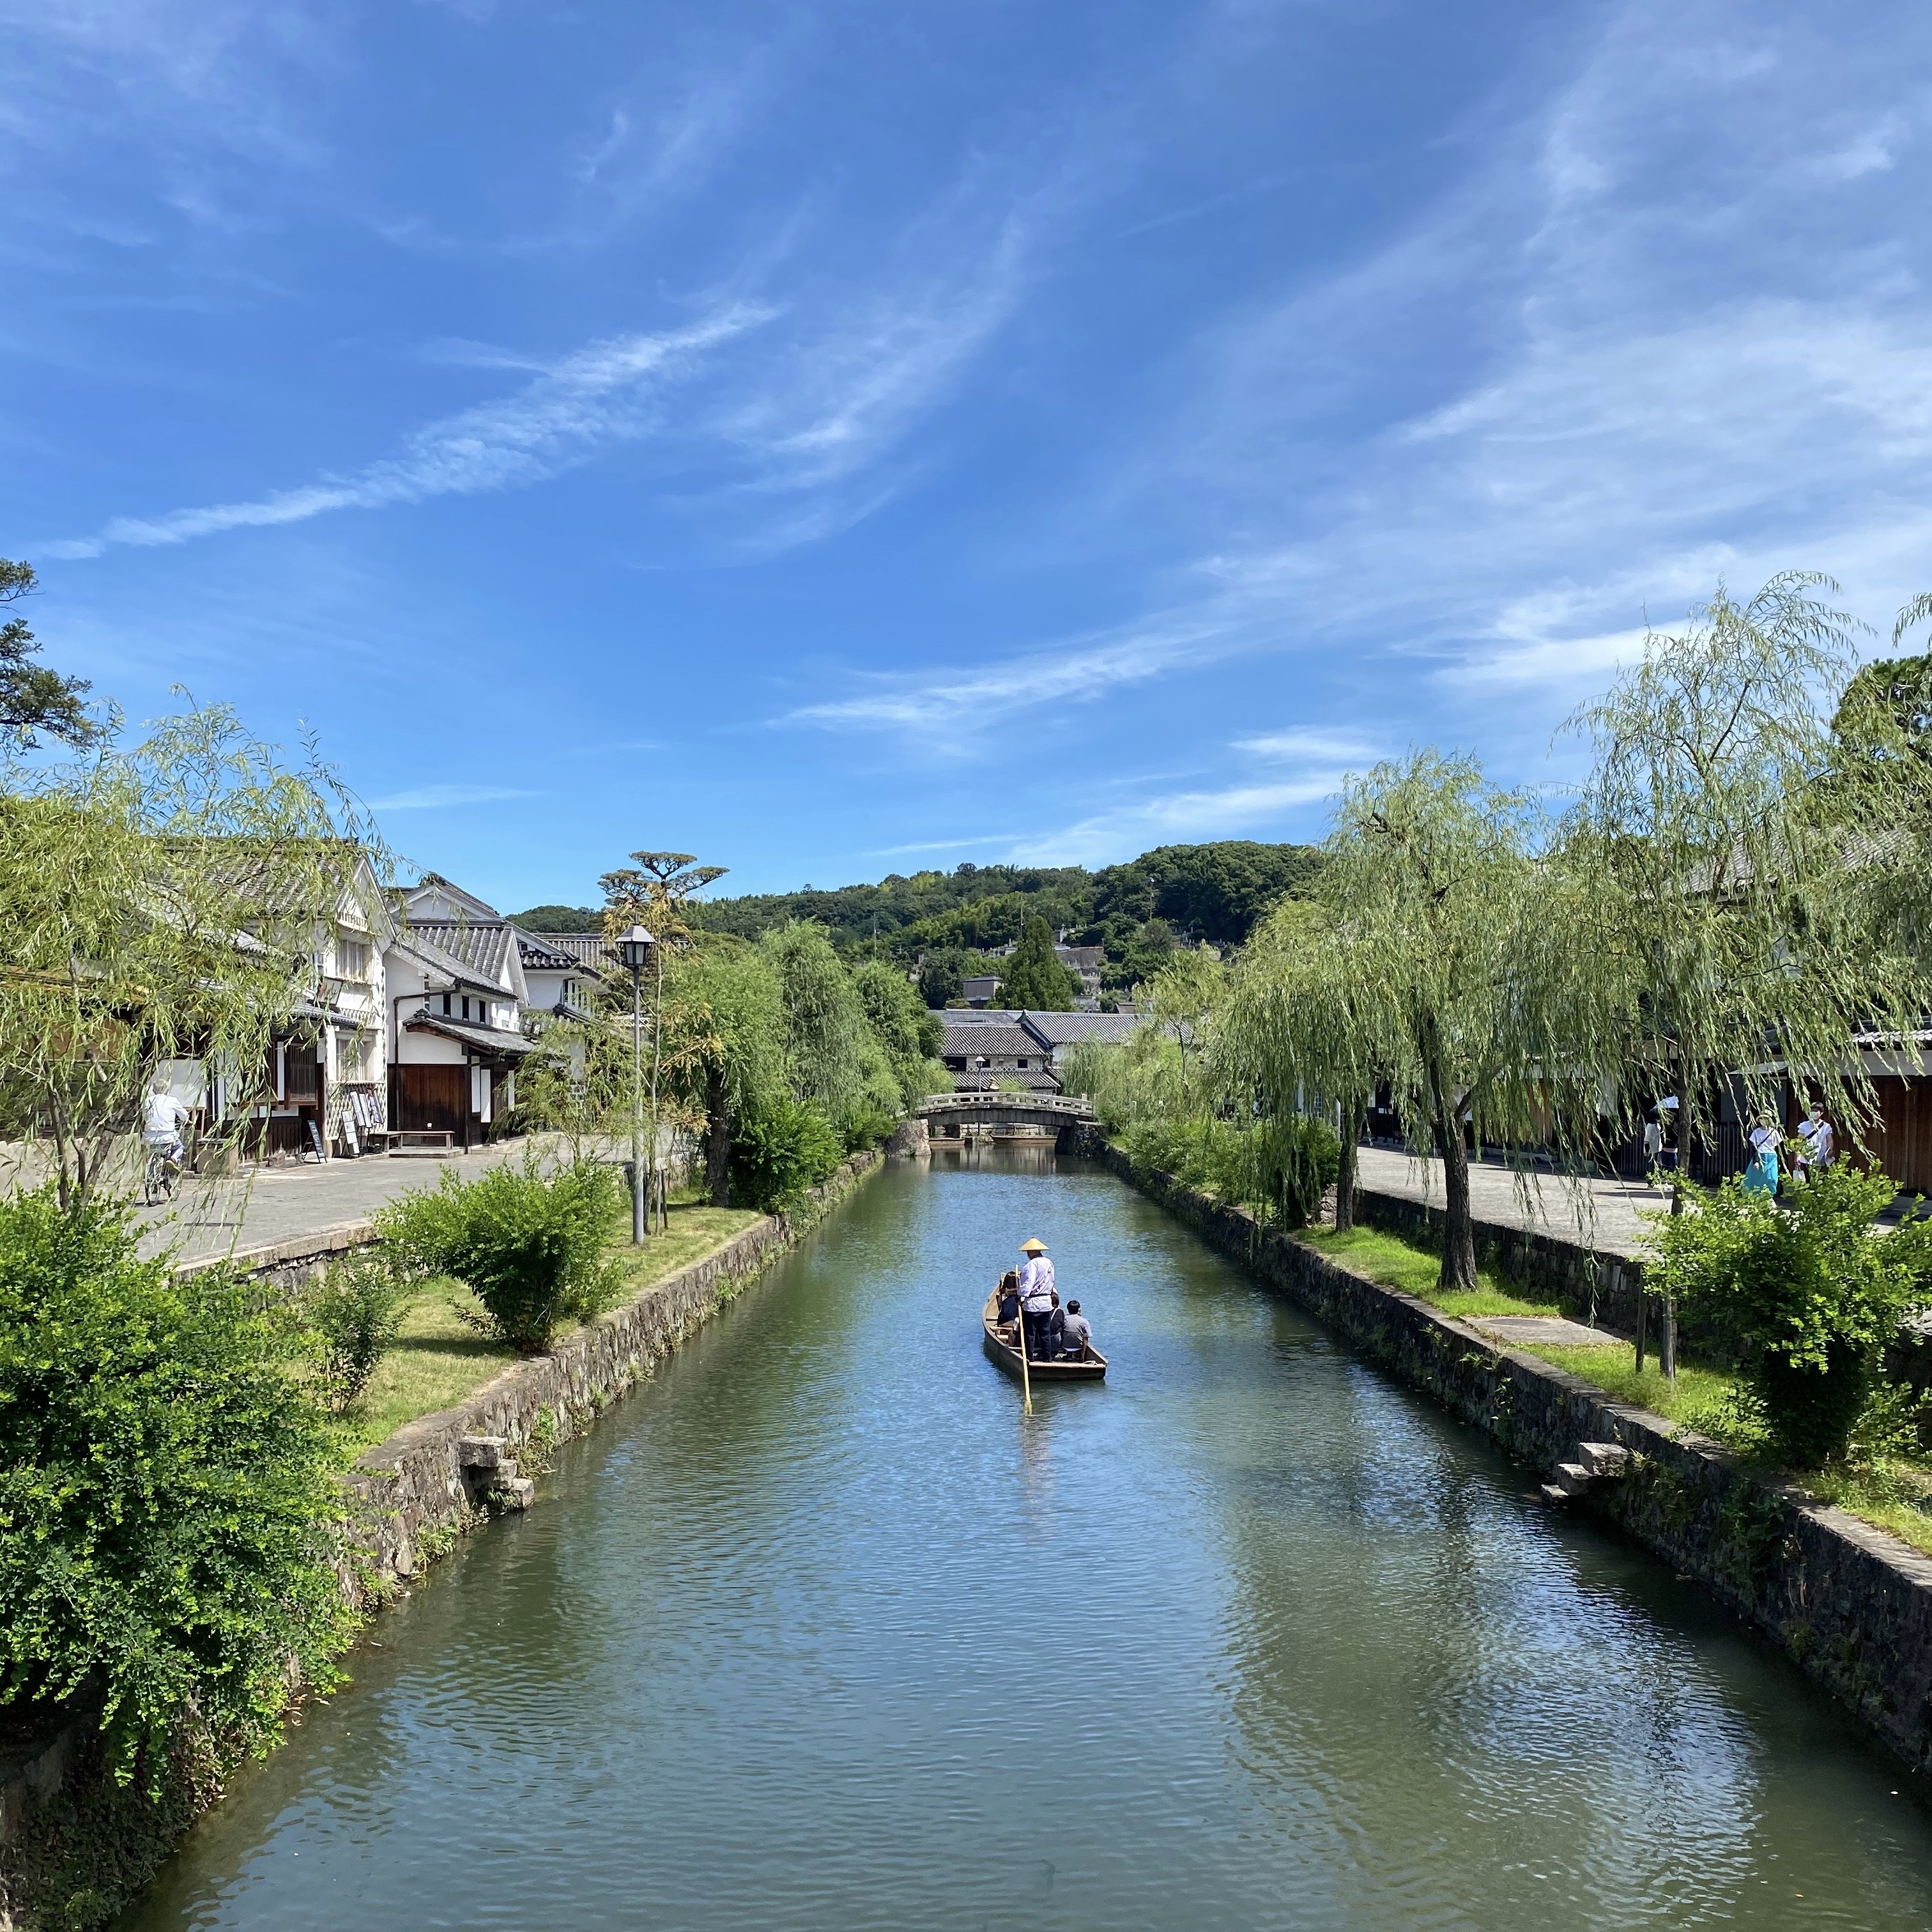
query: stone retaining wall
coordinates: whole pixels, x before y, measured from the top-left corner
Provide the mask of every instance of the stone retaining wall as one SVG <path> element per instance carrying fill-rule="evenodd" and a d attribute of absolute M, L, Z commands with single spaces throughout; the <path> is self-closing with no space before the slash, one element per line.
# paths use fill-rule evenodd
<path fill-rule="evenodd" d="M 1848 1514 L 1750 1474 L 1722 1447 L 1628 1404 L 1535 1358 L 1502 1348 L 1479 1330 L 1418 1300 L 1354 1275 L 1312 1248 L 1159 1175 L 1137 1175 L 1119 1150 L 1100 1144 L 1091 1152 L 1259 1279 L 1307 1307 L 1361 1351 L 1546 1476 L 1586 1442 L 1618 1444 L 1630 1452 L 1630 1473 L 1616 1481 L 1598 1480 L 1570 1505 L 1600 1514 L 1757 1626 L 1916 1768 L 1932 1762 L 1932 1560 Z"/>

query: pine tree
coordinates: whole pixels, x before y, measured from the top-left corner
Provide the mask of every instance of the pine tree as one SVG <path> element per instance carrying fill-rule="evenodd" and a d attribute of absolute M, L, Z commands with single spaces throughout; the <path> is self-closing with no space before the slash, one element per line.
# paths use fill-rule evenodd
<path fill-rule="evenodd" d="M 1052 933 L 1044 917 L 1036 914 L 1028 919 L 1013 953 L 1008 958 L 998 992 L 998 1004 L 1004 1009 L 1034 1011 L 1070 1012 L 1079 982 L 1054 954 Z"/>

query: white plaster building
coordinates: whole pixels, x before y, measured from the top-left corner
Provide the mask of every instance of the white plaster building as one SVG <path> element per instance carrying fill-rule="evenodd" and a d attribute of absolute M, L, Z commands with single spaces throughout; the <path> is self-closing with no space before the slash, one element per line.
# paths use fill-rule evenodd
<path fill-rule="evenodd" d="M 396 1130 L 448 1132 L 457 1145 L 470 1146 L 490 1138 L 502 1117 L 514 1104 L 516 1068 L 531 1050 L 522 1025 L 530 996 L 517 931 L 493 908 L 433 872 L 398 897 L 397 926 L 385 957 L 390 1059 L 388 1124 Z"/>

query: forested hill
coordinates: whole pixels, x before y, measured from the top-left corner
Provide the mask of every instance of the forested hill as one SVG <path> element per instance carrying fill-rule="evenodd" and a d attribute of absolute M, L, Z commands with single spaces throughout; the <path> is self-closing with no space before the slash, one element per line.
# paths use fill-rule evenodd
<path fill-rule="evenodd" d="M 1130 862 L 1102 869 L 962 865 L 952 872 L 893 874 L 878 883 L 714 899 L 697 910 L 704 925 L 751 937 L 796 919 L 823 923 L 843 951 L 870 951 L 876 930 L 879 952 L 909 963 L 922 952 L 980 952 L 1017 939 L 1027 917 L 1037 911 L 1072 943 L 1106 946 L 1109 986 L 1126 988 L 1145 976 L 1176 944 L 1239 944 L 1271 902 L 1304 890 L 1319 861 L 1316 849 L 1306 845 L 1227 841 L 1156 848 Z M 542 907 L 514 916 L 531 931 L 581 929 L 598 916 L 573 908 Z"/>

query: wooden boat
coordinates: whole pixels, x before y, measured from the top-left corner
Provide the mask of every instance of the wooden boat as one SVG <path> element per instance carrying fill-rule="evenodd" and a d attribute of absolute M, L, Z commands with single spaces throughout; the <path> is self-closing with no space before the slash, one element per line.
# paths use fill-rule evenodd
<path fill-rule="evenodd" d="M 997 1318 L 999 1294 L 997 1288 L 988 1298 L 982 1308 L 983 1344 L 986 1353 L 1015 1379 L 1022 1379 L 1023 1372 L 1016 1322 L 1001 1325 Z M 1108 1362 L 1089 1342 L 1079 1357 L 1053 1360 L 1028 1359 L 1024 1368 L 1034 1382 L 1097 1382 L 1105 1378 Z"/>

